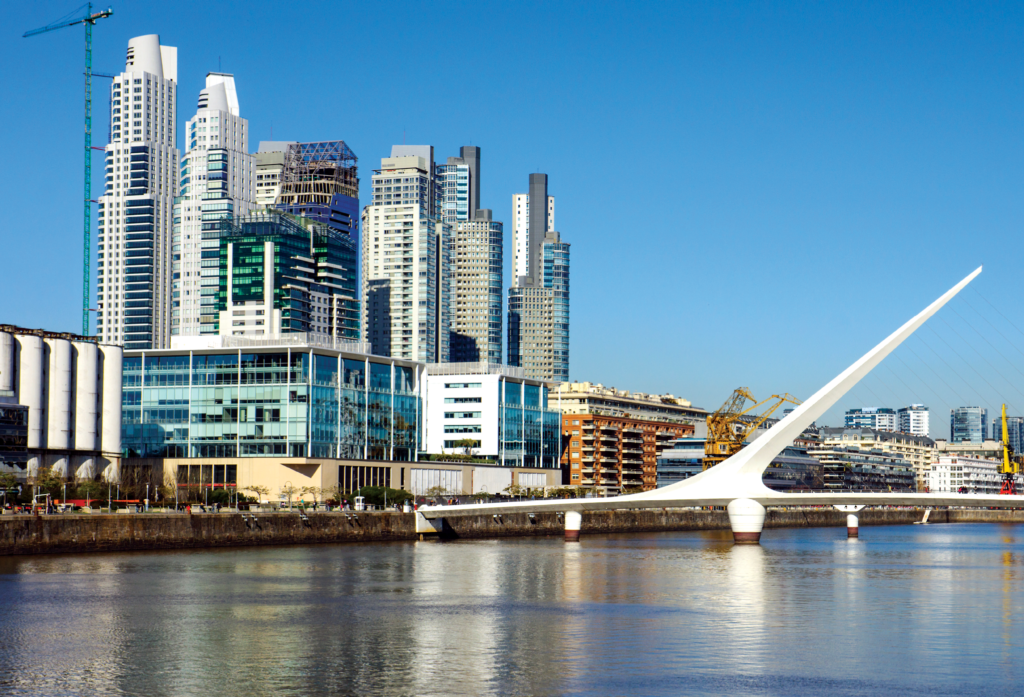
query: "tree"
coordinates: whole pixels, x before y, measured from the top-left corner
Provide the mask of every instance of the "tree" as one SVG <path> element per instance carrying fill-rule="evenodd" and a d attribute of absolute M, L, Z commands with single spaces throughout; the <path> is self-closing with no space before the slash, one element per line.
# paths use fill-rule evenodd
<path fill-rule="evenodd" d="M 269 495 L 270 491 L 269 487 L 262 485 L 251 485 L 243 489 L 245 491 L 252 492 L 256 497 L 258 502 L 262 502 Z"/>
<path fill-rule="evenodd" d="M 438 484 L 427 489 L 424 496 L 430 497 L 434 497 L 443 496 L 447 494 L 447 488 Z"/>
<path fill-rule="evenodd" d="M 58 496 L 65 482 L 63 477 L 55 473 L 51 467 L 41 467 L 38 468 L 34 481 L 35 494 L 48 494 L 53 498 Z"/>
<path fill-rule="evenodd" d="M 413 498 L 412 494 L 404 490 L 385 487 L 373 486 L 364 486 L 356 492 L 356 495 L 364 497 L 365 503 L 383 507 L 386 505 L 401 504 Z"/>
<path fill-rule="evenodd" d="M 13 495 L 17 494 L 18 481 L 16 475 L 12 473 L 2 473 L 0 476 L 0 490 L 3 491 L 5 503 L 8 494 Z"/>
<path fill-rule="evenodd" d="M 465 438 L 458 440 L 455 444 L 455 446 L 462 449 L 465 456 L 473 456 L 473 449 L 480 446 L 479 441 L 473 439 Z"/>
<path fill-rule="evenodd" d="M 320 487 L 314 486 L 301 487 L 300 493 L 304 496 L 308 494 L 313 497 L 314 503 L 318 503 L 321 496 L 323 496 L 326 490 Z"/>
<path fill-rule="evenodd" d="M 100 483 L 93 481 L 86 481 L 79 483 L 76 491 L 77 497 L 81 499 L 85 499 L 90 502 L 101 497 L 103 493 L 106 493 L 106 489 Z"/>
<path fill-rule="evenodd" d="M 292 508 L 292 498 L 299 493 L 301 489 L 289 483 L 280 488 L 281 495 L 287 497 L 289 510 Z"/>

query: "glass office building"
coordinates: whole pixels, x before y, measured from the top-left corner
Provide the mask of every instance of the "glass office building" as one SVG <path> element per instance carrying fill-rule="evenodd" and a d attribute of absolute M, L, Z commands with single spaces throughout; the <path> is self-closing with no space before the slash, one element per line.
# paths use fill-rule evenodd
<path fill-rule="evenodd" d="M 288 345 L 290 340 L 251 340 L 240 337 L 218 337 L 224 348 L 125 352 L 123 379 L 122 446 L 128 457 L 202 458 L 253 457 L 333 458 L 411 461 L 416 457 L 422 409 L 419 388 L 424 365 L 350 351 L 343 343 L 321 340 L 325 347 L 310 344 Z"/>
<path fill-rule="evenodd" d="M 968 442 L 976 444 L 982 444 L 988 431 L 988 425 L 987 408 L 969 406 L 967 407 L 959 407 L 951 410 L 950 423 L 950 443 L 957 443 Z M 1001 436 L 1001 421 L 1000 423 L 1000 438 Z"/>

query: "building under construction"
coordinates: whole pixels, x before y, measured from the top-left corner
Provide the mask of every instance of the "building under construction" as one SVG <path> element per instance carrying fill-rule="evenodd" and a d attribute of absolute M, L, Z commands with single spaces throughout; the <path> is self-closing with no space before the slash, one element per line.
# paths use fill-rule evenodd
<path fill-rule="evenodd" d="M 300 142 L 261 142 L 257 158 L 257 200 L 270 207 L 326 226 L 336 233 L 338 263 L 342 268 L 332 282 L 340 288 L 338 296 L 349 298 L 343 311 L 345 332 L 343 338 L 357 340 L 360 322 L 358 296 L 359 274 L 359 182 L 356 156 L 344 141 Z"/>

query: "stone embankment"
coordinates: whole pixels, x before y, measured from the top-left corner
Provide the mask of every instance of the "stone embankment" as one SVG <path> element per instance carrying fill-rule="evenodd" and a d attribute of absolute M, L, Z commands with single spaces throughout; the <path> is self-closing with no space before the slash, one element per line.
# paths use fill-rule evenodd
<path fill-rule="evenodd" d="M 72 514 L 45 516 L 0 516 L 0 555 L 93 552 L 407 540 L 417 539 L 413 513 L 388 512 L 311 512 L 304 516 L 297 512 L 192 514 L 156 513 L 126 515 Z M 582 535 L 586 534 L 730 529 L 725 511 L 671 509 L 591 512 L 583 514 Z M 484 515 L 446 519 L 442 537 L 468 539 L 552 535 L 564 535 L 563 520 L 555 512 L 496 516 Z M 808 527 L 846 527 L 846 515 L 832 509 L 768 510 L 765 528 Z M 932 510 L 928 523 L 989 522 L 1024 523 L 1024 511 L 966 510 Z M 867 509 L 860 514 L 861 526 L 910 524 L 922 520 L 923 509 Z"/>

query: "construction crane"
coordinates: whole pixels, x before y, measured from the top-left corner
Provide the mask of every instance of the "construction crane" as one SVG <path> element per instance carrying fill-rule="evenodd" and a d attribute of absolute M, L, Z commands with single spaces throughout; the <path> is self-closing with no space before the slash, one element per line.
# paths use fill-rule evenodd
<path fill-rule="evenodd" d="M 22 37 L 26 38 L 63 28 L 82 24 L 85 29 L 85 120 L 84 137 L 85 141 L 84 188 L 83 293 L 82 336 L 89 336 L 90 282 L 90 265 L 91 253 L 90 246 L 92 143 L 91 135 L 92 121 L 92 99 L 91 90 L 92 68 L 92 29 L 97 20 L 112 16 L 113 12 L 112 7 L 93 14 L 93 3 L 87 3 L 71 14 L 86 9 L 86 15 L 73 19 L 64 18 L 44 27 L 25 32 Z"/>
<path fill-rule="evenodd" d="M 774 395 L 759 402 L 745 386 L 736 389 L 721 407 L 707 418 L 708 434 L 705 445 L 704 470 L 711 468 L 741 450 L 748 435 L 754 432 L 784 403 L 798 405 L 802 402 L 789 394 Z M 776 401 L 759 414 L 750 414 L 758 408 L 776 399 Z M 747 406 L 748 401 L 753 404 Z"/>
<path fill-rule="evenodd" d="M 1016 475 L 1021 471 L 1021 466 L 1019 460 L 1019 456 L 1015 456 L 1012 445 L 1009 440 L 1009 435 L 1006 412 L 1006 405 L 1002 404 L 1002 428 L 1003 460 L 1000 472 L 1003 476 L 1002 485 L 1000 495 L 1014 495 L 1018 493 L 1017 486 L 1017 479 Z"/>

